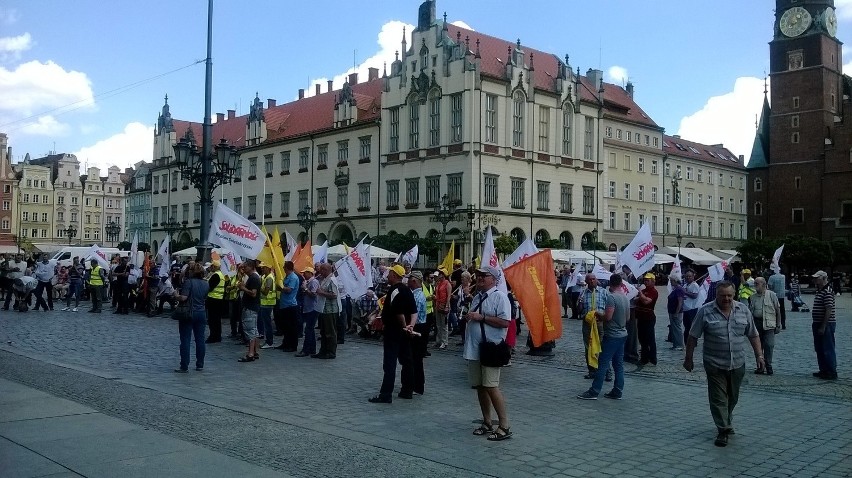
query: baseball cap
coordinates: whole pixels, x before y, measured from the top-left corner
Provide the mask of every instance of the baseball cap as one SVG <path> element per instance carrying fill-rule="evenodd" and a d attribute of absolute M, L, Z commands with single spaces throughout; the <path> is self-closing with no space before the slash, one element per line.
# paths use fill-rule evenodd
<path fill-rule="evenodd" d="M 649 272 L 643 275 L 643 279 L 648 279 L 655 280 L 656 278 L 655 274 L 651 272 Z"/>
<path fill-rule="evenodd" d="M 422 272 L 418 271 L 414 271 L 409 274 L 409 278 L 411 278 L 415 279 L 419 282 L 423 282 L 423 276 Z"/>
<path fill-rule="evenodd" d="M 429 274 L 433 277 L 438 277 L 440 273 L 439 272 L 437 269 L 436 271 L 435 271 L 431 274 Z"/>
<path fill-rule="evenodd" d="M 821 278 L 826 279 L 828 278 L 828 274 L 824 271 L 820 270 L 818 271 L 811 276 L 814 278 Z"/>
<path fill-rule="evenodd" d="M 204 263 L 203 267 L 206 268 L 210 267 L 212 263 L 211 262 L 207 262 L 205 263 Z"/>
<path fill-rule="evenodd" d="M 752 274 L 752 271 L 749 269 L 743 269 L 742 272 L 744 274 Z"/>
<path fill-rule="evenodd" d="M 502 277 L 502 271 L 499 269 L 489 265 L 485 265 L 476 270 L 479 273 L 488 274 L 496 278 Z"/>
<path fill-rule="evenodd" d="M 454 265 L 461 265 L 462 263 L 463 262 L 459 259 L 455 259 L 453 262 Z"/>
<path fill-rule="evenodd" d="M 393 272 L 401 278 L 405 276 L 406 274 L 405 270 L 403 266 L 398 264 L 395 264 L 387 269 Z"/>
<path fill-rule="evenodd" d="M 308 267 L 304 267 L 300 272 L 302 273 L 309 272 L 313 274 L 315 271 L 313 267 L 309 266 Z"/>

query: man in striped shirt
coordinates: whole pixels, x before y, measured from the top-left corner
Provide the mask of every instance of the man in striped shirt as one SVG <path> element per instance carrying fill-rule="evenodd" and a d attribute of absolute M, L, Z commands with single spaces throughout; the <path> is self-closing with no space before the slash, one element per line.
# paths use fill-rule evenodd
<path fill-rule="evenodd" d="M 812 374 L 816 377 L 827 380 L 837 380 L 835 345 L 835 331 L 836 325 L 834 292 L 829 284 L 829 278 L 827 273 L 820 270 L 813 275 L 817 289 L 813 303 L 812 312 L 813 321 L 812 328 L 814 343 L 814 347 L 817 357 L 819 371 Z"/>
<path fill-rule="evenodd" d="M 706 372 L 711 413 L 718 430 L 715 446 L 723 447 L 727 445 L 729 435 L 733 434 L 732 421 L 732 412 L 737 403 L 741 384 L 745 373 L 746 345 L 749 341 L 753 349 L 758 369 L 763 369 L 765 364 L 758 333 L 751 314 L 747 306 L 734 300 L 735 287 L 730 281 L 720 281 L 716 288 L 716 300 L 700 308 L 690 329 L 683 366 L 688 372 L 693 370 L 693 354 L 699 338 L 703 337 L 703 364 Z"/>

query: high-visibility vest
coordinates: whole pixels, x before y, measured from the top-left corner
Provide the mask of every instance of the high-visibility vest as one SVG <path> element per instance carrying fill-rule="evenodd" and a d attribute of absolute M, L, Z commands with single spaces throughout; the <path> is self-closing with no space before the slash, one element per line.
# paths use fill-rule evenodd
<path fill-rule="evenodd" d="M 275 287 L 275 278 L 274 274 L 270 273 L 262 278 L 262 287 L 265 287 L 268 279 L 270 279 L 273 283 L 272 287 L 266 293 L 261 295 L 260 306 L 268 306 L 270 307 L 275 305 L 277 301 L 277 295 Z"/>
<path fill-rule="evenodd" d="M 239 290 L 238 286 L 239 280 L 236 275 L 227 278 L 227 285 L 228 289 L 227 296 L 228 300 L 236 300 L 238 296 Z"/>
<path fill-rule="evenodd" d="M 738 294 L 738 298 L 747 301 L 755 292 L 755 290 L 750 287 L 746 284 L 742 284 L 740 287 L 739 293 Z"/>
<path fill-rule="evenodd" d="M 428 300 L 434 295 L 434 286 L 424 283 L 423 282 L 422 287 L 426 301 L 426 313 L 429 314 L 433 313 L 434 305 L 433 301 Z"/>
<path fill-rule="evenodd" d="M 104 284 L 103 279 L 100 274 L 102 268 L 97 264 L 91 271 L 89 281 L 89 285 L 94 286 L 101 286 Z"/>
<path fill-rule="evenodd" d="M 223 299 L 224 295 L 225 285 L 225 278 L 224 274 L 220 271 L 216 271 L 212 276 L 218 276 L 219 280 L 218 284 L 213 289 L 209 291 L 207 297 L 213 299 Z"/>

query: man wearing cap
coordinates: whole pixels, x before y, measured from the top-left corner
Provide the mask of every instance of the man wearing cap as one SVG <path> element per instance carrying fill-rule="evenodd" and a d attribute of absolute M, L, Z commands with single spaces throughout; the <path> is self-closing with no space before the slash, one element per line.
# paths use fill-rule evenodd
<path fill-rule="evenodd" d="M 836 363 L 835 342 L 836 316 L 834 292 L 829 284 L 829 277 L 827 273 L 821 270 L 812 275 L 817 289 L 813 302 L 812 313 L 813 320 L 812 329 L 815 350 L 819 368 L 818 372 L 812 373 L 815 377 L 827 380 L 834 380 L 838 379 Z"/>
<path fill-rule="evenodd" d="M 715 446 L 724 447 L 728 444 L 729 435 L 733 434 L 732 421 L 732 413 L 738 401 L 740 387 L 745 373 L 746 343 L 750 343 L 753 349 L 758 369 L 763 369 L 765 365 L 758 332 L 751 315 L 746 306 L 734 300 L 735 287 L 730 281 L 720 281 L 717 287 L 716 300 L 700 308 L 690 330 L 690 335 L 687 342 L 683 366 L 688 372 L 693 370 L 693 354 L 699 339 L 703 337 L 703 363 L 707 378 L 708 394 L 711 413 L 717 428 Z"/>
<path fill-rule="evenodd" d="M 270 265 L 263 262 L 258 262 L 258 269 L 261 276 L 260 299 L 260 304 L 258 318 L 258 328 L 259 336 L 264 342 L 260 349 L 268 349 L 273 347 L 274 337 L 275 332 L 273 322 L 273 314 L 277 299 L 275 280 L 275 276 Z"/>
<path fill-rule="evenodd" d="M 401 366 L 401 387 L 398 397 L 405 399 L 413 399 L 414 383 L 410 337 L 418 312 L 413 293 L 402 280 L 406 273 L 405 269 L 400 264 L 395 264 L 388 269 L 387 281 L 390 286 L 384 302 L 381 315 L 384 326 L 383 333 L 383 379 L 380 389 L 379 394 L 369 399 L 370 403 L 392 403 L 392 396 L 395 384 L 397 361 Z"/>
<path fill-rule="evenodd" d="M 655 275 L 649 271 L 643 277 L 643 286 L 639 288 L 639 293 L 637 297 L 636 315 L 637 321 L 637 333 L 640 344 L 640 364 L 645 365 L 649 363 L 657 366 L 657 356 L 655 332 L 656 317 L 654 309 L 658 298 L 658 294 L 655 284 Z"/>
<path fill-rule="evenodd" d="M 302 321 L 304 328 L 304 337 L 301 351 L 294 356 L 299 357 L 311 356 L 316 354 L 316 332 L 315 332 L 318 315 L 316 308 L 317 302 L 317 291 L 319 287 L 319 282 L 314 275 L 314 268 L 309 266 L 301 270 L 304 280 L 302 283 Z"/>
<path fill-rule="evenodd" d="M 467 318 L 470 322 L 466 330 L 463 356 L 468 362 L 468 373 L 471 386 L 476 389 L 478 400 L 482 414 L 482 423 L 472 434 L 477 435 L 486 435 L 489 441 L 499 441 L 512 437 L 505 401 L 499 387 L 501 368 L 483 366 L 480 361 L 480 344 L 484 339 L 496 344 L 506 339 L 511 318 L 511 305 L 507 295 L 497 288 L 497 281 L 502 275 L 502 271 L 489 265 L 482 265 L 476 272 L 478 294 L 473 298 Z M 492 427 L 491 414 L 492 406 L 498 416 L 499 424 L 496 429 Z"/>
<path fill-rule="evenodd" d="M 247 260 L 242 264 L 246 277 L 246 282 L 238 282 L 238 287 L 242 294 L 242 319 L 244 332 L 248 340 L 248 353 L 242 358 L 237 360 L 244 363 L 253 362 L 259 358 L 258 349 L 258 337 L 257 320 L 260 304 L 259 305 L 261 282 L 260 277 L 256 271 L 256 264 L 254 260 Z"/>
<path fill-rule="evenodd" d="M 221 322 L 222 312 L 226 309 L 225 292 L 225 276 L 220 270 L 220 263 L 218 260 L 210 263 L 207 271 L 211 273 L 207 281 L 209 289 L 206 302 L 208 322 L 209 336 L 204 343 L 216 343 L 221 342 Z"/>
<path fill-rule="evenodd" d="M 419 271 L 414 271 L 409 274 L 408 286 L 412 292 L 417 309 L 416 319 L 413 329 L 419 336 L 413 334 L 410 338 L 412 353 L 413 387 L 413 392 L 422 395 L 424 394 L 425 386 L 424 357 L 426 357 L 427 349 L 429 328 L 427 316 L 427 299 L 423 290 L 423 274 Z"/>
<path fill-rule="evenodd" d="M 434 290 L 435 302 L 435 308 L 437 331 L 436 342 L 435 347 L 442 349 L 446 349 L 448 342 L 448 326 L 447 321 L 450 310 L 450 303 L 452 292 L 450 281 L 447 278 L 447 271 L 443 268 L 438 268 L 439 278 Z"/>

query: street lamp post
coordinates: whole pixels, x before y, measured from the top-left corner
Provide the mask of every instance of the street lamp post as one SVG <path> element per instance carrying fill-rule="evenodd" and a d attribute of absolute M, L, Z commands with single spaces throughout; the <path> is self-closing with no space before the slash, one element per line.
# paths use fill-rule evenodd
<path fill-rule="evenodd" d="M 67 228 L 62 231 L 65 233 L 68 240 L 68 244 L 70 247 L 73 243 L 73 240 L 75 237 L 77 233 L 77 228 L 72 224 L 70 224 Z"/>
<path fill-rule="evenodd" d="M 169 238 L 169 242 L 171 242 L 173 234 L 182 228 L 182 225 L 179 223 L 173 217 L 168 219 L 170 220 L 162 224 L 163 229 L 167 233 Z"/>
<path fill-rule="evenodd" d="M 105 229 L 107 236 L 107 240 L 110 242 L 116 242 L 118 237 L 120 233 L 121 228 L 119 224 L 112 221 L 106 225 Z"/>
<path fill-rule="evenodd" d="M 678 233 L 676 237 L 676 238 L 678 246 L 678 255 L 680 258 L 681 252 L 681 248 L 682 236 L 678 230 Z"/>
<path fill-rule="evenodd" d="M 307 236 L 309 242 L 312 241 L 312 227 L 316 224 L 317 220 L 317 214 L 312 211 L 312 207 L 310 205 L 306 205 L 304 209 L 297 214 L 297 221 L 302 228 L 304 229 Z"/>
<path fill-rule="evenodd" d="M 455 219 L 457 207 L 457 204 L 449 198 L 446 194 L 442 196 L 440 203 L 434 206 L 434 216 L 436 220 L 442 224 L 442 242 L 445 246 L 446 238 L 446 230 L 447 224 Z"/>
<path fill-rule="evenodd" d="M 192 140 L 190 131 L 174 146 L 176 164 L 184 178 L 189 179 L 198 190 L 201 209 L 201 220 L 199 232 L 198 260 L 206 260 L 210 254 L 210 247 L 206 244 L 210 223 L 210 215 L 212 208 L 212 194 L 217 186 L 230 183 L 235 171 L 237 159 L 236 147 L 230 146 L 224 138 L 216 147 L 214 156 L 212 141 L 212 121 L 211 117 L 212 75 L 212 0 L 208 0 L 207 45 L 207 55 L 205 61 L 205 108 L 202 132 L 202 147 L 200 152 Z"/>
<path fill-rule="evenodd" d="M 475 204 L 468 204 L 467 208 L 467 212 L 468 228 L 471 234 L 470 239 L 470 252 L 471 258 L 475 250 L 476 235 L 474 229 L 474 223 L 476 215 Z"/>

